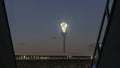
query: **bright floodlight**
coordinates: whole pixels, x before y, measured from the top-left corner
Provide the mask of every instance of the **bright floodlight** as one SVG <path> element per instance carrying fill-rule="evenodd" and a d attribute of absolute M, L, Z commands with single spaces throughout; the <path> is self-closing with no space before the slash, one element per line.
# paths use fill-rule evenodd
<path fill-rule="evenodd" d="M 61 22 L 60 25 L 61 28 L 63 33 L 67 33 L 66 32 L 68 26 L 67 22 Z"/>
<path fill-rule="evenodd" d="M 65 53 L 65 44 L 66 32 L 68 27 L 68 23 L 64 21 L 62 22 L 60 22 L 59 26 L 60 24 L 60 26 L 63 38 L 63 53 Z"/>

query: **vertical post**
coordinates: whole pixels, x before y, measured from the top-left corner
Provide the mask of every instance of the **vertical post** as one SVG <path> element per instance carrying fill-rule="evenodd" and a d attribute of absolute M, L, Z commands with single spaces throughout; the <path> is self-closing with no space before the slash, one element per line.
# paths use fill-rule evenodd
<path fill-rule="evenodd" d="M 63 53 L 65 53 L 66 52 L 65 47 L 65 42 L 66 40 L 65 41 L 65 37 L 66 39 L 65 34 L 63 34 Z"/>

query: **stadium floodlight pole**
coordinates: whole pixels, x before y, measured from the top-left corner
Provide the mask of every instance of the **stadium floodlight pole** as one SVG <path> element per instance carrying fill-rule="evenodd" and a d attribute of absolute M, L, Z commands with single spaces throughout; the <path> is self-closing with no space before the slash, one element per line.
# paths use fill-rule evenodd
<path fill-rule="evenodd" d="M 66 37 L 66 36 L 68 25 L 68 23 L 64 21 L 62 21 L 61 23 L 60 21 L 60 26 L 63 38 L 63 53 L 65 53 L 65 43 L 66 39 L 65 41 Z"/>

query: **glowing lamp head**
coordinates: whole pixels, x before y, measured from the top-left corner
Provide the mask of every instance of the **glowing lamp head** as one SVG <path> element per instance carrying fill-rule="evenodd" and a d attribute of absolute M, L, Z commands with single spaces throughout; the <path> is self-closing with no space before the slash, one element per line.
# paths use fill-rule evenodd
<path fill-rule="evenodd" d="M 60 23 L 60 26 L 63 33 L 66 33 L 68 25 L 66 21 L 65 23 L 64 21 Z"/>

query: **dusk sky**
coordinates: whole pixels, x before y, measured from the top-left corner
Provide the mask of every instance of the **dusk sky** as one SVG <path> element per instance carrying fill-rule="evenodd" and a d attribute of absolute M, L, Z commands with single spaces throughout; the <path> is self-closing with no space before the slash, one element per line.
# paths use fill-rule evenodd
<path fill-rule="evenodd" d="M 92 55 L 94 50 L 94 46 L 96 43 L 97 37 L 99 30 L 102 18 L 106 0 L 5 0 L 6 7 L 7 11 L 10 28 L 15 52 L 17 55 L 20 54 L 24 55 L 28 54 L 32 55 L 33 54 L 39 55 L 44 54 L 63 54 L 63 49 L 62 38 L 60 29 L 59 24 L 60 21 L 68 21 L 68 29 L 66 39 L 66 54 L 78 54 L 82 56 L 90 56 Z"/>

